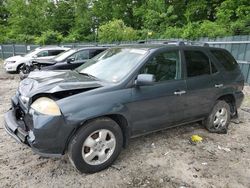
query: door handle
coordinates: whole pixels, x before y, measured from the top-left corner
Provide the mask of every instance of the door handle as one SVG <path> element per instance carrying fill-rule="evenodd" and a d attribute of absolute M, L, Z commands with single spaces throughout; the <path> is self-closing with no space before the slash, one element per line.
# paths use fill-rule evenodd
<path fill-rule="evenodd" d="M 223 87 L 223 84 L 215 84 L 215 87 L 218 88 L 219 88 Z"/>
<path fill-rule="evenodd" d="M 187 92 L 183 90 L 181 91 L 175 91 L 174 94 L 177 95 L 181 95 L 186 93 Z"/>

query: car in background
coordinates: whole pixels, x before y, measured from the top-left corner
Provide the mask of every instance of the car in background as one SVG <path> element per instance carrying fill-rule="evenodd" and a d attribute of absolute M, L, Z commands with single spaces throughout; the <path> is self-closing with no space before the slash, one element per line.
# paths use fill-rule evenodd
<path fill-rule="evenodd" d="M 122 148 L 128 144 L 130 138 L 168 128 L 193 122 L 200 122 L 212 133 L 227 133 L 229 123 L 231 118 L 237 118 L 237 109 L 241 105 L 244 95 L 242 91 L 244 86 L 244 78 L 236 61 L 228 51 L 218 48 L 184 45 L 178 44 L 176 45 L 156 45 L 122 46 L 111 48 L 94 57 L 81 66 L 74 70 L 34 71 L 29 74 L 28 78 L 22 80 L 16 93 L 11 100 L 12 107 L 5 115 L 6 131 L 15 139 L 29 146 L 37 153 L 47 156 L 60 156 L 67 153 L 71 163 L 81 172 L 93 173 L 104 169 L 111 165 L 118 156 Z"/>
<path fill-rule="evenodd" d="M 20 72 L 20 78 L 22 79 L 26 78 L 31 71 L 38 70 L 61 70 L 74 69 L 78 67 L 87 61 L 87 60 L 92 58 L 102 52 L 106 50 L 108 47 L 85 47 L 83 48 L 77 48 L 66 51 L 51 59 L 36 59 L 30 62 L 27 62 L 22 68 Z"/>
<path fill-rule="evenodd" d="M 21 55 L 10 57 L 4 60 L 4 67 L 7 72 L 20 72 L 21 68 L 24 64 L 29 62 L 34 59 L 38 60 L 45 59 L 50 59 L 63 52 L 67 50 L 69 50 L 69 48 L 67 48 L 56 46 L 48 46 L 44 47 L 39 47 L 30 52 L 25 55 L 21 56 Z"/>

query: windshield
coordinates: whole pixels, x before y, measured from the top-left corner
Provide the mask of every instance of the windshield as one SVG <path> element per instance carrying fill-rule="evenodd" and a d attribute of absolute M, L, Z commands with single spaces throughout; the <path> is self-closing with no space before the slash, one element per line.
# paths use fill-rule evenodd
<path fill-rule="evenodd" d="M 36 52 L 40 52 L 39 51 L 38 49 L 35 49 L 33 50 L 23 56 L 26 57 L 32 57 L 38 53 Z"/>
<path fill-rule="evenodd" d="M 84 64 L 78 68 L 76 69 L 79 73 L 86 74 L 96 77 L 98 79 L 103 80 L 109 82 L 113 82 L 115 83 L 120 81 L 132 71 L 139 63 L 142 59 L 146 55 L 147 51 L 142 49 L 120 48 L 112 48 L 105 51 L 88 61 Z"/>
<path fill-rule="evenodd" d="M 54 60 L 60 62 L 58 61 L 63 61 L 64 60 L 70 56 L 78 50 L 75 49 L 71 49 L 69 50 L 59 54 L 53 58 Z"/>

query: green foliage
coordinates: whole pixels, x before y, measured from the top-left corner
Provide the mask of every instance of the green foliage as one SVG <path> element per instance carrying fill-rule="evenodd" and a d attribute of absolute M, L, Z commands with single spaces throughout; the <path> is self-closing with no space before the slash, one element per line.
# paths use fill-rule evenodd
<path fill-rule="evenodd" d="M 46 45 L 53 44 L 57 44 L 61 42 L 63 37 L 62 34 L 56 31 L 48 30 L 49 31 L 42 32 L 41 36 L 40 37 L 36 37 L 35 39 L 35 43 L 37 44 Z"/>
<path fill-rule="evenodd" d="M 9 32 L 11 32 L 14 36 L 14 34 L 33 35 L 38 35 L 42 33 L 40 32 L 47 30 L 48 28 L 47 17 L 46 19 L 47 13 L 47 8 L 50 3 L 46 1 L 42 0 L 29 1 L 19 0 L 15 0 L 11 1 L 8 1 L 6 7 L 10 14 L 8 20 L 10 26 L 9 27 Z"/>
<path fill-rule="evenodd" d="M 194 39 L 199 37 L 199 23 L 195 22 L 189 22 L 183 29 L 182 38 L 190 39 Z"/>
<path fill-rule="evenodd" d="M 138 38 L 137 33 L 133 28 L 129 27 L 126 26 L 122 20 L 113 20 L 101 26 L 100 25 L 99 34 L 99 38 L 101 42 L 109 42 L 124 41 L 135 40 Z"/>
<path fill-rule="evenodd" d="M 200 27 L 198 31 L 199 31 L 199 37 L 205 36 L 211 38 L 220 37 L 230 35 L 232 35 L 232 33 L 228 32 L 226 28 L 222 26 L 215 22 L 211 22 L 211 21 L 206 20 L 204 21 L 200 24 Z"/>
<path fill-rule="evenodd" d="M 169 38 L 167 39 L 172 38 L 180 38 L 182 37 L 183 29 L 178 27 L 174 27 L 170 26 L 171 27 L 167 27 L 165 33 L 160 37 L 163 38 Z"/>
<path fill-rule="evenodd" d="M 249 34 L 250 32 L 250 1 L 248 0 L 225 0 L 221 5 L 220 7 L 217 7 L 217 18 L 218 16 L 217 22 L 224 27 L 226 27 L 231 33 L 236 34 Z"/>
<path fill-rule="evenodd" d="M 34 42 L 45 44 L 49 43 L 68 42 L 93 41 L 111 42 L 113 41 L 158 38 L 180 38 L 195 39 L 199 37 L 208 37 L 213 38 L 218 36 L 237 35 L 241 34 L 246 35 L 250 35 L 250 0 L 244 0 L 164 0 L 82 0 L 0 0 L 0 43 L 21 42 L 31 43 Z"/>
<path fill-rule="evenodd" d="M 49 8 L 51 9 L 49 13 L 50 19 L 50 23 L 49 21 L 50 27 L 51 30 L 57 31 L 61 33 L 65 36 L 68 35 L 70 30 L 74 24 L 74 7 L 72 6 L 71 5 L 70 1 L 58 1 L 57 5 L 55 6 L 54 4 L 50 4 Z"/>

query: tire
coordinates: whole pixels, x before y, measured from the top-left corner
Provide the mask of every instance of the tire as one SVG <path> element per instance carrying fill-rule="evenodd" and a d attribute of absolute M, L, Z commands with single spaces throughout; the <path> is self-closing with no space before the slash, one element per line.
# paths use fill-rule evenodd
<path fill-rule="evenodd" d="M 22 69 L 20 69 L 23 74 L 29 74 L 30 73 L 30 69 L 28 65 L 24 64 L 21 68 Z"/>
<path fill-rule="evenodd" d="M 110 166 L 116 159 L 120 153 L 122 148 L 123 143 L 123 139 L 122 132 L 119 126 L 116 122 L 109 118 L 99 118 L 92 121 L 83 126 L 73 137 L 70 142 L 68 148 L 68 154 L 70 161 L 77 170 L 83 173 L 92 173 L 100 171 Z M 101 137 L 102 134 L 105 137 Z"/>
<path fill-rule="evenodd" d="M 208 117 L 204 122 L 204 124 L 208 131 L 212 132 L 213 133 L 226 134 L 227 132 L 229 123 L 231 118 L 230 107 L 228 103 L 222 100 L 218 100 L 215 104 L 212 111 L 211 112 Z"/>
<path fill-rule="evenodd" d="M 20 66 L 19 64 L 16 70 L 16 73 L 20 73 L 21 69 L 24 64 L 20 64 Z"/>

